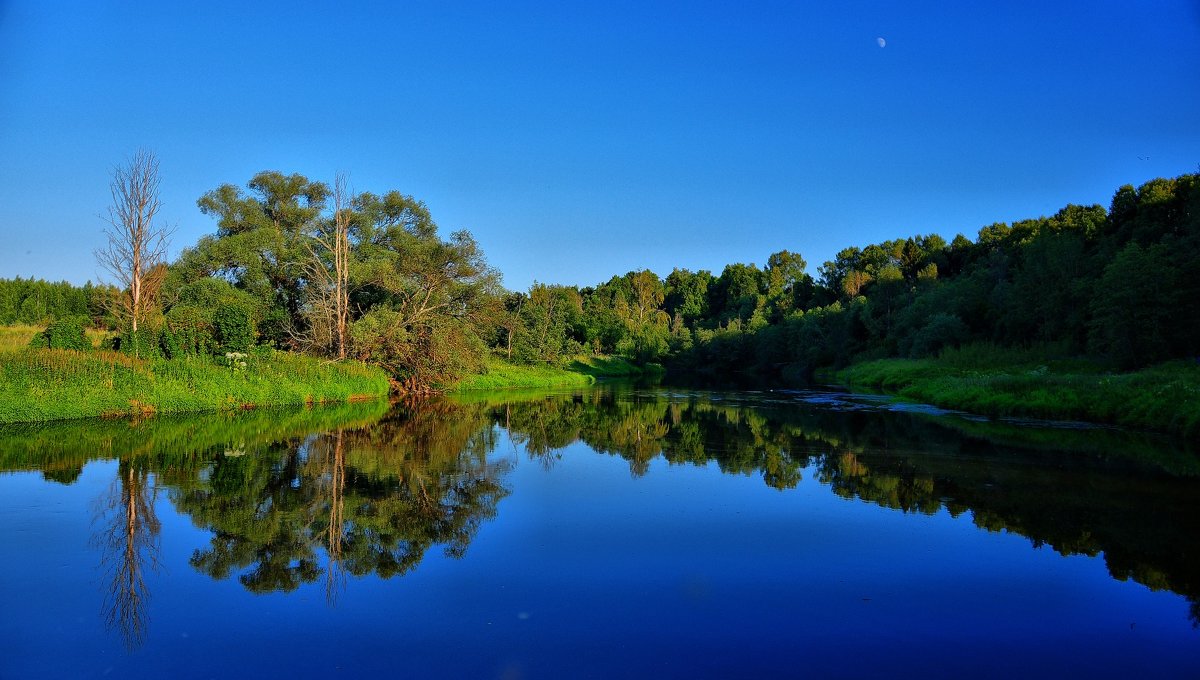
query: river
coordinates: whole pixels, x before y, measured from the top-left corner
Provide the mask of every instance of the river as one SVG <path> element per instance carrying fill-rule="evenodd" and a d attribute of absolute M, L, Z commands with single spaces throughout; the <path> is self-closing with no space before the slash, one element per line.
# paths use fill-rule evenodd
<path fill-rule="evenodd" d="M 169 677 L 704 677 L 1180 677 L 1200 675 L 1200 459 L 1187 441 L 1078 424 L 999 421 L 835 390 L 728 392 L 603 385 L 588 389 L 473 394 L 391 406 L 382 403 L 0 428 L 0 602 L 0 678 Z"/>

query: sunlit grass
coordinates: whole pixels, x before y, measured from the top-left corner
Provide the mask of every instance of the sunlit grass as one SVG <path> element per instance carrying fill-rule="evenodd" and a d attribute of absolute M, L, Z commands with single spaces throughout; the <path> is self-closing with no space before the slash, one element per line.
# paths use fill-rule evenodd
<path fill-rule="evenodd" d="M 1018 416 L 1109 423 L 1194 437 L 1200 436 L 1200 365 L 1188 361 L 1172 362 L 1129 373 L 1111 373 L 1103 365 L 1083 360 L 1047 358 L 1044 364 L 1025 360 L 1007 364 L 994 358 L 974 366 L 959 353 L 936 359 L 917 360 L 887 359 L 857 364 L 837 374 L 840 380 L 849 384 L 881 388 L 904 397 L 941 406 L 994 416 Z"/>
<path fill-rule="evenodd" d="M 173 360 L 139 360 L 120 353 L 22 348 L 0 354 L 0 422 L 32 422 L 94 416 L 112 416 L 245 408 L 258 406 L 346 401 L 384 396 L 388 390 L 388 379 L 382 370 L 355 362 L 331 362 L 283 352 L 259 352 L 248 357 L 246 368 L 231 368 L 210 357 L 190 357 Z"/>
<path fill-rule="evenodd" d="M 0 352 L 11 351 L 28 347 L 35 335 L 44 331 L 46 327 L 41 325 L 9 325 L 0 327 Z M 113 335 L 111 331 L 86 327 L 85 333 L 94 348 L 100 348 L 104 341 Z"/>
<path fill-rule="evenodd" d="M 605 356 L 581 355 L 572 359 L 567 366 L 569 370 L 597 377 L 637 377 L 647 375 L 659 375 L 663 374 L 663 368 L 657 364 L 650 364 L 646 366 L 639 366 L 620 356 Z"/>
<path fill-rule="evenodd" d="M 45 326 L 25 325 L 12 325 L 8 326 L 0 326 L 0 352 L 11 351 L 29 346 L 30 342 L 37 333 L 45 330 Z"/>
<path fill-rule="evenodd" d="M 623 378 L 662 374 L 663 368 L 655 363 L 644 367 L 634 364 L 621 356 L 604 356 L 580 355 L 570 359 L 562 366 L 516 364 L 495 356 L 489 357 L 482 373 L 466 377 L 445 388 L 452 392 L 483 390 L 498 390 L 588 385 L 593 383 L 599 378 Z"/>
<path fill-rule="evenodd" d="M 483 373 L 466 377 L 447 387 L 449 391 L 506 389 L 579 385 L 588 385 L 595 382 L 594 376 L 574 371 L 543 365 L 524 365 L 510 363 L 498 358 L 493 357 L 488 359 Z"/>

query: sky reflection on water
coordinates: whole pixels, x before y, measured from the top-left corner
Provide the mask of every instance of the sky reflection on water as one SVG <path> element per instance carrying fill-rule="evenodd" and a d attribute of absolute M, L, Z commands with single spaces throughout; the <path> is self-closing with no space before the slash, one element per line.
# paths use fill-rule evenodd
<path fill-rule="evenodd" d="M 155 419 L 137 424 L 109 421 L 0 429 L 0 540 L 7 566 L 0 592 L 0 677 L 159 677 L 207 677 L 375 672 L 423 677 L 641 677 L 1070 675 L 1176 677 L 1200 671 L 1197 568 L 1200 492 L 1195 454 L 1182 443 L 1118 431 L 1042 428 L 883 408 L 850 408 L 835 394 L 724 393 L 600 388 L 579 391 L 474 395 L 389 411 L 382 405 Z"/>

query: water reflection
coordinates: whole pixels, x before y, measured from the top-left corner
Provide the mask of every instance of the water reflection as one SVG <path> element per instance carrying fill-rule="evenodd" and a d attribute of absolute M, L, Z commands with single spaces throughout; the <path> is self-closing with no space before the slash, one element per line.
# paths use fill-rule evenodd
<path fill-rule="evenodd" d="M 150 595 L 146 582 L 146 571 L 156 571 L 159 563 L 160 525 L 155 509 L 156 491 L 148 471 L 126 458 L 119 463 L 116 477 L 105 496 L 97 500 L 96 532 L 93 541 L 102 554 L 101 567 L 107 583 L 103 611 L 106 627 L 119 632 L 127 648 L 136 648 L 144 639 L 148 622 L 148 603 Z"/>
<path fill-rule="evenodd" d="M 165 500 L 210 537 L 188 560 L 192 568 L 215 579 L 235 579 L 250 593 L 289 592 L 320 581 L 331 605 L 351 579 L 374 575 L 384 578 L 408 574 L 436 547 L 447 557 L 461 558 L 482 525 L 497 516 L 497 504 L 511 492 L 505 482 L 513 447 L 541 466 L 553 468 L 565 448 L 580 441 L 596 452 L 625 460 L 633 477 L 646 475 L 657 458 L 673 465 L 714 465 L 727 474 L 759 476 L 767 486 L 785 492 L 799 485 L 806 473 L 838 495 L 905 512 L 965 514 L 982 530 L 1014 532 L 1065 554 L 1102 555 L 1112 577 L 1182 594 L 1190 600 L 1192 621 L 1200 621 L 1200 586 L 1197 577 L 1200 500 L 1196 456 L 1181 443 L 1108 430 L 1050 430 L 890 409 L 885 401 L 799 394 L 747 394 L 591 389 L 578 392 L 474 395 L 399 406 L 371 404 L 298 411 L 265 411 L 190 418 L 159 418 L 139 423 L 108 421 L 0 429 L 0 470 L 41 470 L 47 480 L 71 485 L 88 459 L 117 459 L 113 487 L 97 503 L 94 543 L 100 548 L 106 587 L 103 617 L 132 648 L 144 640 L 149 619 L 148 576 L 159 562 L 160 526 L 156 505 Z"/>
<path fill-rule="evenodd" d="M 191 566 L 217 579 L 236 577 L 251 592 L 290 591 L 324 577 L 328 597 L 335 600 L 339 582 L 347 575 L 358 577 L 373 574 L 386 578 L 406 573 L 416 567 L 430 548 L 440 545 L 447 556 L 462 557 L 479 526 L 496 515 L 496 505 L 508 492 L 501 482 L 507 463 L 488 461 L 485 453 L 494 447 L 494 432 L 481 421 L 457 418 L 443 409 L 432 408 L 413 411 L 399 410 L 365 428 L 343 428 L 272 446 L 254 455 L 216 457 L 204 473 L 178 482 L 169 495 L 176 508 L 213 534 L 209 546 L 191 556 Z"/>
<path fill-rule="evenodd" d="M 546 464 L 566 445 L 579 440 L 595 451 L 624 458 L 633 476 L 645 475 L 651 461 L 660 456 L 671 464 L 715 464 L 726 474 L 759 475 L 769 487 L 784 490 L 797 486 L 807 468 L 836 495 L 902 511 L 932 514 L 944 508 L 954 517 L 970 511 L 973 524 L 990 532 L 1006 531 L 1028 537 L 1034 547 L 1048 546 L 1064 555 L 1102 556 L 1112 577 L 1182 594 L 1191 601 L 1190 618 L 1200 625 L 1200 545 L 1194 539 L 1200 529 L 1200 464 L 1189 443 L 1119 430 L 1003 423 L 895 407 L 885 399 L 806 394 L 724 394 L 594 390 L 559 396 L 528 394 L 469 398 L 462 404 L 484 408 L 523 445 L 529 456 Z"/>

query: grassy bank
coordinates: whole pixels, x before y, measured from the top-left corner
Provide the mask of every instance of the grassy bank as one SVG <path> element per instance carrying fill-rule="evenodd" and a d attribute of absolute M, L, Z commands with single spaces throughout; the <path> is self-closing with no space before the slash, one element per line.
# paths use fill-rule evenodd
<path fill-rule="evenodd" d="M 29 347 L 34 336 L 45 330 L 45 326 L 35 325 L 10 325 L 8 326 L 0 326 L 0 352 L 13 351 Z M 109 331 L 92 328 L 86 328 L 85 333 L 94 348 L 98 348 L 104 340 L 113 334 Z"/>
<path fill-rule="evenodd" d="M 544 365 L 527 365 L 511 363 L 496 357 L 490 357 L 483 373 L 466 377 L 448 388 L 450 392 L 505 389 L 519 389 L 590 385 L 599 378 L 636 377 L 661 374 L 662 369 L 656 365 L 641 368 L 621 357 L 580 356 L 575 358 L 562 368 Z"/>
<path fill-rule="evenodd" d="M 385 396 L 389 389 L 387 378 L 382 370 L 354 362 L 336 363 L 284 352 L 257 351 L 234 365 L 224 365 L 221 359 L 194 357 L 172 360 L 140 360 L 112 352 L 85 352 L 23 348 L 0 353 L 0 423 L 31 422 L 98 416 L 111 416 L 254 408 L 260 406 L 351 401 Z"/>
<path fill-rule="evenodd" d="M 595 376 L 565 369 L 542 365 L 528 365 L 514 364 L 495 358 L 489 358 L 483 372 L 479 374 L 468 376 L 448 387 L 447 391 L 454 392 L 463 391 L 588 385 L 595 382 Z"/>
<path fill-rule="evenodd" d="M 1194 438 L 1200 437 L 1200 366 L 1193 362 L 1172 362 L 1129 373 L 1111 373 L 1096 364 L 1082 360 L 1061 359 L 1038 362 L 1016 353 L 999 351 L 982 358 L 979 350 L 948 352 L 938 359 L 915 360 L 885 359 L 854 365 L 835 374 L 839 381 L 850 385 L 873 387 L 907 398 L 939 406 L 993 416 L 1030 417 L 1114 424 L 1138 429 L 1159 431 Z"/>

